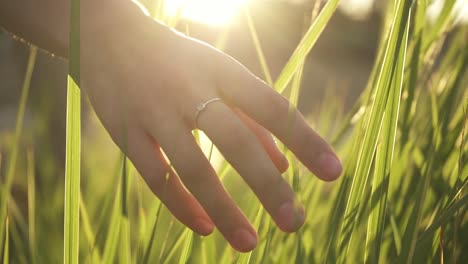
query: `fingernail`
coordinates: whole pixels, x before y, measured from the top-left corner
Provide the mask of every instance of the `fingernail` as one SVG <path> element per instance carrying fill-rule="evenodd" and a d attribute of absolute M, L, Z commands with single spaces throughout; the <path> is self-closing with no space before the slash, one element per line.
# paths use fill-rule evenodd
<path fill-rule="evenodd" d="M 341 162 L 337 159 L 335 155 L 331 154 L 332 153 L 325 152 L 319 157 L 318 164 L 319 168 L 322 173 L 324 180 L 328 180 L 330 181 L 334 180 L 339 177 L 342 171 L 342 167 Z"/>
<path fill-rule="evenodd" d="M 296 205 L 292 202 L 288 202 L 279 207 L 278 212 L 278 225 L 283 231 L 288 232 L 294 232 L 302 226 L 304 222 L 305 218 L 305 212 L 304 208 L 300 205 Z"/>
<path fill-rule="evenodd" d="M 248 252 L 252 250 L 256 247 L 257 243 L 257 239 L 255 235 L 245 229 L 237 229 L 233 234 L 233 242 L 232 240 L 233 247 L 242 252 Z"/>
<path fill-rule="evenodd" d="M 195 225 L 197 229 L 199 234 L 203 236 L 206 236 L 212 233 L 214 228 L 214 225 L 209 221 L 203 218 L 197 218 L 195 221 Z"/>
<path fill-rule="evenodd" d="M 280 172 L 283 173 L 289 168 L 289 163 L 288 159 L 284 156 L 283 155 L 281 162 L 280 168 Z"/>

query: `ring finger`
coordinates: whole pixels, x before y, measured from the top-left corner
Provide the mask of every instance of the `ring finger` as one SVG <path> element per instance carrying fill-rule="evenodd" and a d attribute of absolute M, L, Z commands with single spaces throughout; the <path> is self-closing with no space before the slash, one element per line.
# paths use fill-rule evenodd
<path fill-rule="evenodd" d="M 304 210 L 296 204 L 295 195 L 288 183 L 284 180 L 255 134 L 249 129 L 231 109 L 221 101 L 218 102 L 210 104 L 208 109 L 202 112 L 198 118 L 198 125 L 214 143 L 223 154 L 227 160 L 239 173 L 253 190 L 271 216 L 282 230 L 288 232 L 296 231 L 303 223 L 304 219 Z"/>
<path fill-rule="evenodd" d="M 182 181 L 187 188 L 195 197 L 200 203 L 223 235 L 230 244 L 239 251 L 246 252 L 255 248 L 257 242 L 256 233 L 246 218 L 224 189 L 211 165 L 204 155 L 187 126 L 182 123 L 171 122 L 170 125 L 149 128 L 153 133 L 153 137 L 157 138 L 161 146 L 164 150 Z"/>

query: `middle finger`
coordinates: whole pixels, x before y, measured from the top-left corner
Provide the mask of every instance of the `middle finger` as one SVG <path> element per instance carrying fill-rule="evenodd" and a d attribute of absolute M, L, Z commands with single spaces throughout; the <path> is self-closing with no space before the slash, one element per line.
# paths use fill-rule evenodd
<path fill-rule="evenodd" d="M 254 249 L 257 242 L 256 233 L 244 215 L 232 200 L 220 182 L 215 171 L 199 147 L 189 129 L 182 123 L 173 122 L 168 126 L 152 127 L 153 135 L 159 142 L 184 184 L 200 203 L 203 207 L 219 230 L 230 244 L 239 251 L 246 252 Z"/>
<path fill-rule="evenodd" d="M 255 135 L 230 108 L 221 101 L 209 105 L 209 107 L 198 116 L 198 125 L 214 143 L 223 154 L 227 160 L 245 180 L 255 193 L 266 209 L 273 218 L 280 229 L 287 232 L 294 232 L 304 223 L 304 211 L 302 207 L 297 205 L 294 192 L 287 182 L 283 178 L 268 155 L 261 143 Z"/>

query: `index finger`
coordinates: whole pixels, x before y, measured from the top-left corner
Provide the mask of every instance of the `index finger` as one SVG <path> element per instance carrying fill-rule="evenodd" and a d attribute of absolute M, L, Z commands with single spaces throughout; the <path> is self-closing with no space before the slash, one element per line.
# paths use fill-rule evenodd
<path fill-rule="evenodd" d="M 332 149 L 306 122 L 301 114 L 294 108 L 290 104 L 288 100 L 275 91 L 265 83 L 259 79 L 238 62 L 230 58 L 221 64 L 224 65 L 218 75 L 218 88 L 223 95 L 225 99 L 246 113 L 260 124 L 269 130 L 289 148 L 307 168 L 324 181 L 331 181 L 337 179 L 341 173 L 342 169 L 341 163 Z"/>

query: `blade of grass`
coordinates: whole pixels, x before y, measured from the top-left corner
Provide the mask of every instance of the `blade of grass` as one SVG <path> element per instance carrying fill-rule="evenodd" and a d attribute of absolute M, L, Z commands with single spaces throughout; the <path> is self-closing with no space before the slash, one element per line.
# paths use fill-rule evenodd
<path fill-rule="evenodd" d="M 450 25 L 450 22 L 453 22 L 453 10 L 455 6 L 456 0 L 445 0 L 442 9 L 435 23 L 431 26 L 430 31 L 425 37 L 423 43 L 423 50 L 428 49 L 433 42 L 438 38 L 443 35 L 444 35 Z"/>
<path fill-rule="evenodd" d="M 106 242 L 109 236 L 109 230 L 115 230 L 115 222 L 113 216 L 111 215 L 115 214 L 114 210 L 120 210 L 120 206 L 116 209 L 116 205 L 120 205 L 120 204 L 115 202 L 118 200 L 118 196 L 115 195 L 120 189 L 121 179 L 119 176 L 121 175 L 122 167 L 121 169 L 122 163 L 120 157 L 114 162 L 114 168 L 111 174 L 116 176 L 111 178 L 112 182 L 108 184 L 108 194 L 103 197 L 102 201 L 97 201 L 100 205 L 98 209 L 98 213 L 97 224 L 95 239 L 95 246 L 91 249 L 98 252 L 102 259 L 108 243 Z M 99 250 L 102 244 L 102 254 Z"/>
<path fill-rule="evenodd" d="M 134 259 L 133 263 L 139 263 L 143 257 L 143 248 L 145 247 L 145 243 L 146 233 L 147 235 L 149 230 L 148 228 L 148 224 L 150 221 L 148 216 L 151 216 L 146 213 L 146 209 L 143 206 L 143 183 L 137 179 L 136 186 L 136 197 L 137 217 L 138 233 L 136 247 L 136 254 L 134 254 Z M 158 203 L 153 203 L 156 204 Z"/>
<path fill-rule="evenodd" d="M 23 238 L 27 231 L 23 223 L 19 222 L 24 220 L 17 217 L 19 216 L 18 212 L 14 213 L 14 210 L 18 211 L 18 208 L 14 209 L 13 205 L 10 209 L 9 207 L 8 216 L 8 220 L 9 230 L 8 228 L 9 236 L 8 234 L 9 239 L 8 246 L 9 250 L 8 254 L 10 263 L 16 263 L 25 264 L 29 263 L 27 254 L 17 254 L 17 252 L 28 252 L 28 244 L 24 242 Z"/>
<path fill-rule="evenodd" d="M 3 251 L 3 264 L 8 264 L 9 262 L 9 242 L 10 238 L 9 237 L 9 223 L 8 214 L 5 219 L 5 241 Z"/>
<path fill-rule="evenodd" d="M 183 245 L 184 239 L 187 235 L 187 233 L 191 232 L 188 228 L 184 228 L 177 232 L 175 236 L 177 239 L 174 240 L 173 243 L 169 244 L 167 243 L 169 239 L 169 234 L 170 229 L 168 229 L 164 243 L 165 243 L 162 248 L 161 252 L 165 254 L 163 255 L 159 258 L 159 262 L 164 263 L 170 263 L 172 262 L 168 262 L 174 258 L 177 251 Z M 173 226 L 174 222 L 173 218 L 170 225 Z M 167 252 L 166 249 L 165 251 L 166 247 L 170 248 Z"/>
<path fill-rule="evenodd" d="M 80 215 L 82 223 L 82 225 L 84 233 L 87 243 L 89 246 L 89 250 L 87 253 L 88 258 L 91 259 L 90 263 L 101 263 L 101 257 L 95 241 L 95 235 L 92 229 L 92 228 L 86 206 L 84 203 L 81 192 L 80 193 Z"/>
<path fill-rule="evenodd" d="M 305 263 L 307 262 L 307 258 L 304 246 L 302 241 L 303 241 L 302 231 L 301 233 L 300 229 L 296 234 L 296 242 L 295 259 L 295 263 Z"/>
<path fill-rule="evenodd" d="M 316 42 L 318 38 L 323 31 L 328 22 L 331 18 L 339 4 L 339 0 L 329 0 L 325 5 L 319 14 L 302 39 L 294 52 L 286 64 L 279 76 L 274 83 L 274 89 L 280 93 L 283 93 L 288 84 L 293 77 L 300 65 L 303 64 L 308 54 Z"/>
<path fill-rule="evenodd" d="M 28 148 L 27 155 L 27 165 L 28 199 L 28 236 L 29 246 L 31 257 L 31 263 L 37 263 L 36 248 L 36 230 L 35 232 L 36 224 L 35 218 L 36 212 L 36 196 L 35 192 L 36 190 L 34 168 L 35 170 L 35 164 L 34 153 L 32 148 Z"/>
<path fill-rule="evenodd" d="M 264 211 L 262 206 L 259 206 L 255 219 L 253 223 L 253 227 L 257 230 L 259 230 L 260 225 L 262 221 L 263 215 L 264 214 L 263 211 Z M 239 257 L 237 260 L 237 264 L 249 264 L 252 256 L 252 250 L 251 252 L 245 253 L 239 253 Z"/>
<path fill-rule="evenodd" d="M 12 184 L 16 170 L 20 139 L 23 129 L 23 123 L 25 110 L 32 76 L 35 64 L 37 52 L 37 47 L 31 46 L 25 75 L 20 99 L 16 122 L 15 131 L 10 157 L 6 167 L 6 182 L 0 185 L 0 249 L 3 248 L 3 240 L 5 227 L 4 227 L 8 204 L 9 197 Z"/>
<path fill-rule="evenodd" d="M 154 240 L 155 242 L 156 236 L 156 229 L 158 225 L 160 217 L 161 217 L 161 212 L 162 204 L 159 202 L 158 201 L 157 210 L 155 221 L 153 225 L 150 238 L 146 248 L 144 251 L 143 256 L 143 262 L 141 263 L 149 263 L 150 261 L 150 257 L 152 253 L 153 245 Z"/>
<path fill-rule="evenodd" d="M 376 86 L 374 96 L 368 114 L 368 121 L 362 142 L 359 148 L 357 163 L 345 212 L 343 224 L 341 230 L 340 250 L 339 251 L 341 264 L 346 260 L 346 256 L 350 247 L 354 243 L 353 238 L 354 230 L 356 226 L 357 219 L 362 216 L 364 205 L 363 198 L 368 185 L 368 179 L 373 160 L 378 138 L 381 131 L 383 115 L 389 95 L 391 78 L 396 62 L 393 58 L 397 57 L 403 44 L 404 29 L 408 21 L 408 17 L 410 12 L 410 1 L 398 1 L 393 22 L 391 27 L 384 57 L 376 82 Z"/>
<path fill-rule="evenodd" d="M 256 51 L 258 61 L 259 61 L 262 71 L 266 81 L 268 85 L 273 85 L 273 81 L 271 75 L 261 44 L 254 24 L 251 16 L 249 8 L 248 7 L 244 9 L 244 13 L 249 29 L 250 34 Z"/>
<path fill-rule="evenodd" d="M 387 210 L 392 231 L 393 237 L 394 242 L 397 254 L 400 254 L 402 245 L 402 242 L 401 235 L 396 222 L 395 216 L 389 205 Z"/>
<path fill-rule="evenodd" d="M 267 218 L 265 226 L 265 230 L 267 230 L 267 233 L 265 239 L 265 244 L 264 248 L 260 257 L 260 263 L 269 263 L 268 255 L 269 257 L 270 255 L 271 244 L 273 237 L 273 231 L 275 227 L 276 226 L 272 225 L 272 221 L 271 218 Z"/>
<path fill-rule="evenodd" d="M 72 0 L 70 14 L 70 44 L 68 86 L 67 92 L 66 131 L 66 153 L 65 176 L 65 200 L 64 233 L 64 263 L 69 264 L 77 264 L 79 257 L 79 219 L 80 181 L 81 132 L 81 109 L 80 80 L 80 0 Z"/>
<path fill-rule="evenodd" d="M 430 177 L 433 172 L 433 168 L 435 167 L 435 161 L 437 154 L 438 149 L 436 148 L 436 144 L 430 144 L 426 153 L 429 153 L 429 156 L 423 165 L 421 174 L 421 178 L 418 183 L 417 188 L 413 197 L 414 201 L 414 208 L 412 209 L 408 224 L 403 237 L 402 244 L 403 246 L 401 255 L 399 256 L 398 263 L 413 263 L 414 252 L 416 244 L 416 240 L 418 231 L 423 215 L 423 201 L 425 201 L 428 190 L 428 186 L 430 181 Z M 432 143 L 440 141 L 436 138 L 438 134 L 431 131 L 433 135 Z"/>
<path fill-rule="evenodd" d="M 170 234 L 173 230 L 174 224 L 174 219 L 171 219 L 168 226 L 166 231 L 165 234 L 162 245 L 161 244 L 158 260 L 158 262 L 161 263 L 167 259 L 167 255 L 171 253 L 170 252 L 166 252 L 166 248 L 168 247 L 168 242 Z M 183 232 L 185 230 L 180 230 L 182 231 L 178 232 L 176 237 L 179 238 Z M 173 243 L 171 249 L 169 250 L 174 250 L 174 247 L 175 243 Z M 180 239 L 179 239 L 175 242 L 180 241 Z"/>
<path fill-rule="evenodd" d="M 302 79 L 304 64 L 301 64 L 293 79 L 293 83 L 291 89 L 289 109 L 289 116 L 293 117 L 295 108 L 297 107 Z M 292 152 L 286 150 L 285 152 L 288 159 L 292 161 L 289 172 L 290 172 L 292 186 L 294 191 L 298 194 L 299 198 L 301 193 L 300 186 L 301 188 L 300 179 L 299 167 L 297 162 L 293 156 Z M 293 120 L 291 117 L 287 122 L 291 123 L 290 127 L 293 127 Z"/>
<path fill-rule="evenodd" d="M 183 264 L 187 263 L 190 257 L 192 250 L 193 245 L 194 237 L 193 231 L 189 230 L 190 229 L 186 228 L 184 238 L 184 243 L 180 257 L 178 262 L 179 264 Z"/>
<path fill-rule="evenodd" d="M 120 176 L 120 180 L 116 188 L 114 202 L 110 219 L 109 227 L 107 231 L 107 236 L 105 242 L 102 260 L 102 263 L 114 263 L 116 256 L 116 252 L 120 242 L 123 235 L 121 233 L 122 229 L 121 225 L 123 224 L 124 218 L 122 217 L 123 209 L 123 195 L 125 195 L 121 193 L 125 191 L 123 187 L 125 180 L 123 179 L 126 173 L 126 169 L 127 167 L 125 154 L 121 153 L 120 164 L 121 164 L 119 176 Z"/>
<path fill-rule="evenodd" d="M 461 184 L 462 180 L 462 175 L 463 167 L 465 163 L 465 146 L 467 146 L 467 137 L 466 132 L 467 134 L 468 116 L 468 108 L 467 110 L 468 103 L 467 99 L 464 109 L 464 120 L 461 138 L 460 150 L 459 154 L 458 163 L 458 175 L 456 185 L 457 188 Z M 454 232 L 453 239 L 454 243 L 453 246 L 452 255 L 454 258 L 454 263 L 456 263 L 457 257 L 456 253 L 458 248 L 458 231 L 460 228 L 460 224 L 462 220 L 460 210 L 457 210 L 455 214 L 454 226 Z M 461 198 L 457 194 L 454 199 L 458 200 Z"/>
<path fill-rule="evenodd" d="M 119 261 L 122 263 L 131 263 L 131 255 L 130 236 L 131 238 L 130 229 L 130 223 L 129 219 L 128 208 L 130 188 L 130 183 L 129 179 L 130 175 L 130 162 L 124 154 L 123 163 L 122 175 L 121 180 L 122 182 L 121 189 L 122 187 L 120 200 L 121 204 L 121 213 L 120 238 L 119 237 L 120 242 Z"/>
<path fill-rule="evenodd" d="M 457 211 L 465 205 L 468 201 L 466 200 L 468 197 L 465 192 L 468 185 L 468 177 L 462 182 L 460 183 L 460 187 L 454 190 L 450 197 L 449 201 L 447 204 L 440 212 L 430 223 L 430 224 L 418 238 L 418 245 L 422 244 L 432 237 L 429 236 L 435 233 L 438 228 L 443 225 L 447 223 L 450 219 L 450 217 L 457 213 Z"/>
<path fill-rule="evenodd" d="M 109 225 L 108 233 L 106 238 L 103 252 L 102 263 L 106 264 L 107 263 L 114 263 L 115 259 L 116 252 L 119 241 L 121 220 L 119 213 L 120 211 L 120 207 L 118 201 L 114 205 Z M 116 193 L 116 199 L 117 201 L 120 194 L 120 183 L 119 185 L 119 189 Z"/>
<path fill-rule="evenodd" d="M 400 49 L 397 59 L 397 63 L 392 82 L 392 88 L 387 107 L 385 111 L 382 129 L 380 144 L 377 150 L 374 175 L 373 178 L 371 204 L 371 211 L 369 216 L 367 232 L 366 251 L 365 259 L 367 263 L 378 263 L 379 259 L 385 224 L 388 189 L 388 184 L 390 180 L 392 164 L 393 160 L 398 120 L 399 109 L 404 77 L 404 68 L 406 61 L 406 56 L 409 30 L 410 26 L 410 18 L 409 16 L 403 39 L 404 43 Z"/>

